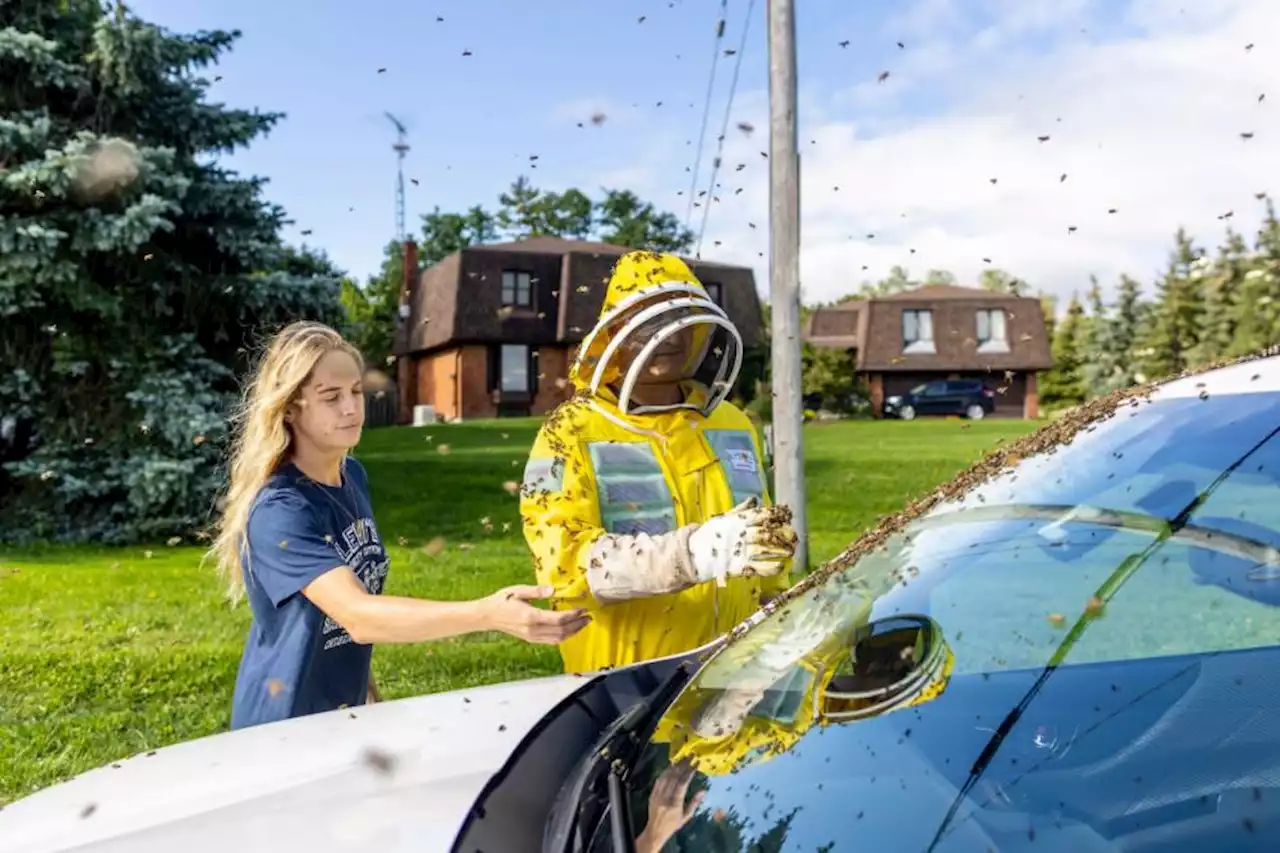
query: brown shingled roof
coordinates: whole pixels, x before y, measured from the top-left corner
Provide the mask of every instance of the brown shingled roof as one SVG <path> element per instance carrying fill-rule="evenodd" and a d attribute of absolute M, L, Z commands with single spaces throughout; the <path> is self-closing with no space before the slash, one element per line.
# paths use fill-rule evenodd
<path fill-rule="evenodd" d="M 396 338 L 396 355 L 434 349 L 462 342 L 482 343 L 571 344 L 579 342 L 596 322 L 612 268 L 628 248 L 600 242 L 552 237 L 535 237 L 517 241 L 472 246 L 450 255 L 423 273 L 410 299 L 410 317 Z M 684 258 L 700 281 L 720 283 L 722 306 L 739 331 L 747 347 L 763 341 L 763 314 L 751 268 Z M 501 282 L 504 271 L 515 268 L 531 273 L 534 306 L 506 313 L 501 309 Z"/>
<path fill-rule="evenodd" d="M 946 284 L 930 285 L 885 296 L 847 302 L 814 310 L 806 325 L 805 340 L 815 346 L 857 349 L 857 369 L 864 371 L 950 371 L 995 369 L 1044 370 L 1053 367 L 1048 335 L 1039 299 Z M 932 312 L 935 353 L 906 355 L 902 352 L 902 312 L 924 308 Z M 977 311 L 981 309 L 1001 309 L 1005 310 L 1009 353 L 979 353 L 977 341 Z"/>
<path fill-rule="evenodd" d="M 865 333 L 865 322 L 868 315 L 867 300 L 851 300 L 810 312 L 806 320 L 802 335 L 803 340 L 815 346 L 844 349 L 858 349 Z"/>

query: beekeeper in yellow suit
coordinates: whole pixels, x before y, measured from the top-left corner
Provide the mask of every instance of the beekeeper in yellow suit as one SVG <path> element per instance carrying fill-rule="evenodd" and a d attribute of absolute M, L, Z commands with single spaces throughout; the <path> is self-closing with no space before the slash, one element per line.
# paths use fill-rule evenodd
<path fill-rule="evenodd" d="M 555 588 L 553 607 L 586 607 L 592 623 L 560 646 L 566 672 L 589 672 L 688 651 L 711 642 L 757 610 L 763 600 L 789 587 L 788 571 L 796 535 L 772 514 L 759 442 L 752 423 L 739 408 L 726 401 L 743 361 L 740 333 L 682 260 L 669 254 L 634 252 L 622 256 L 614 267 L 597 324 L 584 339 L 569 372 L 575 395 L 551 414 L 540 429 L 525 470 L 520 502 L 524 535 L 533 554 L 538 583 Z"/>

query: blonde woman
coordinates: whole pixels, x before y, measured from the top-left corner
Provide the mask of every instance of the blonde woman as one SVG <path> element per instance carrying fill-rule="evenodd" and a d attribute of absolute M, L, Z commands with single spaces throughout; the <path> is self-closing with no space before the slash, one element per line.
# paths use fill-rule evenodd
<path fill-rule="evenodd" d="M 215 558 L 234 600 L 247 596 L 253 617 L 238 673 L 231 716 L 233 729 L 365 703 L 378 693 L 369 672 L 373 644 L 413 643 L 485 631 L 500 631 L 533 643 L 556 644 L 580 630 L 588 621 L 582 610 L 551 612 L 530 604 L 551 591 L 535 586 L 513 586 L 475 601 L 441 602 L 381 595 L 389 561 L 371 509 L 367 471 L 348 454 L 360 440 L 364 418 L 363 361 L 358 351 L 331 328 L 316 322 L 298 322 L 285 327 L 271 340 L 245 392 L 230 467 L 229 488 L 211 556 Z"/>

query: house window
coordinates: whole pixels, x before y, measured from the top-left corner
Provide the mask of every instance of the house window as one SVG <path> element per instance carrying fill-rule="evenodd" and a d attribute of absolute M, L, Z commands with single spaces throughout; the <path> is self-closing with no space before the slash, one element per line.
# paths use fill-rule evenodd
<path fill-rule="evenodd" d="M 504 307 L 533 308 L 532 277 L 531 273 L 520 271 L 504 271 L 502 275 L 502 303 Z"/>
<path fill-rule="evenodd" d="M 1006 353 L 1010 351 L 1007 337 L 1006 314 L 1002 309 L 979 309 L 977 313 L 977 330 L 978 352 L 983 353 Z"/>
<path fill-rule="evenodd" d="M 712 302 L 719 306 L 723 306 L 722 299 L 722 285 L 718 282 L 710 281 L 712 282 L 703 282 L 704 288 L 707 292 Z"/>
<path fill-rule="evenodd" d="M 530 347 L 523 345 L 502 345 L 500 349 L 500 390 L 505 393 L 530 393 Z"/>
<path fill-rule="evenodd" d="M 926 309 L 921 310 L 904 310 L 903 315 L 903 354 L 920 354 L 935 353 L 935 349 L 932 318 L 932 312 Z"/>

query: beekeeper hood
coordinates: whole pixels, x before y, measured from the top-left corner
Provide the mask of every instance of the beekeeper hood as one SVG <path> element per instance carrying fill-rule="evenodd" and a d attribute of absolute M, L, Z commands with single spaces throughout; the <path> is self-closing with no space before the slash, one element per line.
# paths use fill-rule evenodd
<path fill-rule="evenodd" d="M 739 333 L 724 311 L 714 303 L 686 263 L 674 255 L 639 250 L 622 256 L 613 269 L 598 321 L 583 341 L 568 376 L 578 390 L 614 402 L 623 415 L 652 413 L 677 409 L 691 409 L 707 415 L 728 397 L 741 368 L 743 347 Z M 651 389 L 663 385 L 672 401 L 656 401 Z M 670 395 L 671 386 L 678 386 L 682 394 Z"/>

